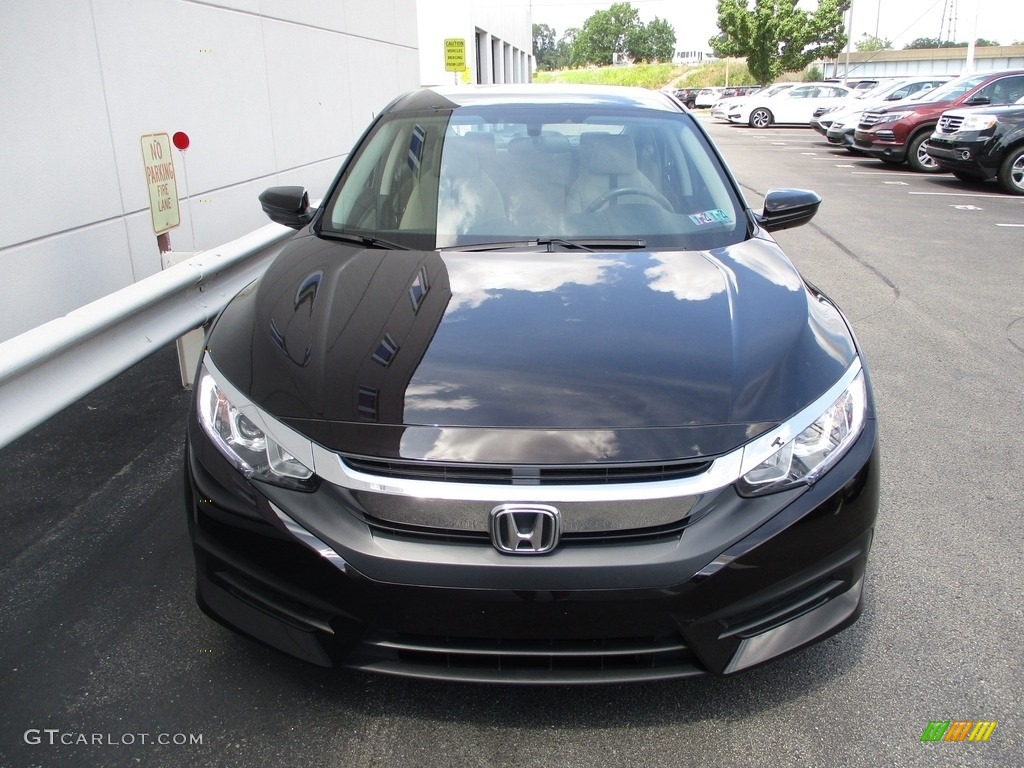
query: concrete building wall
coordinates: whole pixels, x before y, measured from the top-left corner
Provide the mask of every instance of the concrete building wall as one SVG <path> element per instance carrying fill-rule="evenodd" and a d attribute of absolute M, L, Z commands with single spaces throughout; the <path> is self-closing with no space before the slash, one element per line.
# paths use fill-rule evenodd
<path fill-rule="evenodd" d="M 418 0 L 421 83 L 426 86 L 478 83 L 530 83 L 534 66 L 531 10 L 529 3 L 512 0 Z M 445 68 L 444 39 L 465 39 L 467 72 L 463 73 L 448 72 Z"/>
<path fill-rule="evenodd" d="M 861 77 L 865 78 L 928 75 L 945 75 L 956 76 L 967 73 L 967 48 L 931 49 L 865 52 L 850 53 L 848 68 L 845 56 L 841 56 L 836 60 L 821 63 L 824 77 Z M 975 48 L 973 72 L 985 72 L 1012 69 L 1024 69 L 1024 46 L 992 46 Z"/>
<path fill-rule="evenodd" d="M 420 83 L 416 0 L 49 0 L 2 0 L 0 10 L 0 180 L 0 342 L 160 270 L 162 261 L 152 227 L 140 139 L 143 134 L 184 131 L 192 141 L 186 153 L 173 152 L 182 225 L 169 233 L 174 251 L 207 250 L 267 224 L 257 201 L 259 191 L 276 184 L 304 184 L 313 198 L 321 196 L 352 144 L 376 112 L 399 93 L 416 88 Z"/>

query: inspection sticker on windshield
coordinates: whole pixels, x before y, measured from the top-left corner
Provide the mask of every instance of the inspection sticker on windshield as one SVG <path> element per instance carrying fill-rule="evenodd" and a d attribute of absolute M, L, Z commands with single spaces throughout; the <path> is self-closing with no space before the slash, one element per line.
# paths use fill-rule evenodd
<path fill-rule="evenodd" d="M 690 215 L 689 217 L 696 225 L 719 224 L 732 224 L 732 220 L 730 216 L 720 209 L 713 209 L 705 212 Z"/>

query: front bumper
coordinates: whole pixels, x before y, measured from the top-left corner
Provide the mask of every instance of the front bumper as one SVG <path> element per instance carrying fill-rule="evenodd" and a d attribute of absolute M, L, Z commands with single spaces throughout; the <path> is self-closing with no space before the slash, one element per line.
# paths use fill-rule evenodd
<path fill-rule="evenodd" d="M 879 159 L 884 159 L 894 163 L 905 162 L 907 155 L 907 144 L 898 140 L 893 131 L 888 129 L 867 131 L 857 129 L 854 133 L 854 139 L 853 144 L 854 148 L 866 154 Z"/>
<path fill-rule="evenodd" d="M 697 503 L 710 511 L 684 530 L 627 542 L 586 542 L 538 557 L 501 555 L 486 541 L 419 536 L 374 525 L 359 513 L 349 491 L 325 484 L 311 495 L 244 481 L 220 456 L 192 420 L 188 452 L 186 491 L 197 572 L 197 596 L 200 606 L 216 620 L 297 657 L 324 666 L 341 665 L 372 672 L 451 680 L 533 683 L 617 682 L 732 673 L 782 655 L 841 630 L 859 616 L 864 572 L 878 507 L 879 478 L 875 422 L 871 419 L 847 455 L 811 487 L 746 500 L 728 486 Z M 744 527 L 745 517 L 764 522 Z"/>
<path fill-rule="evenodd" d="M 825 116 L 813 118 L 809 123 L 810 127 L 818 133 L 824 136 L 826 135 L 833 122 L 832 118 Z"/>
<path fill-rule="evenodd" d="M 996 177 L 998 170 L 998 159 L 993 159 L 988 150 L 991 143 L 990 139 L 971 140 L 962 138 L 953 140 L 935 134 L 928 140 L 928 153 L 943 170 L 968 173 L 979 178 L 990 179 Z"/>
<path fill-rule="evenodd" d="M 826 138 L 829 144 L 848 148 L 854 146 L 854 135 L 855 129 L 847 127 L 838 127 L 830 126 L 826 134 Z"/>

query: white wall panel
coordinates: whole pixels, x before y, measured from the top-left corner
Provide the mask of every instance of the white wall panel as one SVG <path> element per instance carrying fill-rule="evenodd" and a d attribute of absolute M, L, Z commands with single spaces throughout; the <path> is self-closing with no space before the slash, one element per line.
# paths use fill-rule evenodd
<path fill-rule="evenodd" d="M 125 211 L 131 212 L 149 205 L 138 137 L 148 132 L 183 130 L 192 140 L 188 152 L 189 182 L 194 190 L 207 190 L 275 171 L 271 113 L 266 79 L 261 20 L 256 16 L 173 0 L 93 0 L 98 42 Z"/>
<path fill-rule="evenodd" d="M 345 23 L 344 4 L 338 0 L 258 0 L 252 0 L 258 4 L 260 13 L 268 19 L 284 20 L 309 27 L 340 32 L 349 32 Z"/>
<path fill-rule="evenodd" d="M 0 148 L 0 203 L 9 214 L 0 219 L 0 341 L 160 270 L 160 257 L 151 225 L 139 137 L 145 133 L 185 131 L 193 142 L 185 155 L 173 151 L 182 225 L 169 233 L 174 250 L 210 249 L 267 223 L 256 196 L 273 184 L 303 183 L 314 198 L 322 197 L 353 141 L 387 101 L 419 84 L 415 0 L 132 0 L 0 0 Z"/>
<path fill-rule="evenodd" d="M 419 81 L 415 52 L 412 51 L 414 65 L 410 68 L 402 55 L 403 49 L 364 39 L 353 39 L 348 50 L 353 77 L 351 81 L 352 99 L 350 110 L 355 139 L 360 136 L 375 116 L 397 96 L 418 87 Z"/>
<path fill-rule="evenodd" d="M 265 20 L 264 35 L 267 86 L 272 106 L 270 122 L 273 128 L 277 168 L 290 168 L 348 151 L 354 139 L 352 114 L 353 106 L 349 49 L 355 40 L 349 35 Z M 375 65 L 373 61 L 363 61 L 358 72 Z"/>
<path fill-rule="evenodd" d="M 0 339 L 7 339 L 37 326 L 132 283 L 135 279 L 127 254 L 127 239 L 124 221 L 117 219 L 13 247 L 0 251 L 1 298 L 3 310 L 0 314 Z"/>
<path fill-rule="evenodd" d="M 121 206 L 100 69 L 88 3 L 59 0 L 0 0 L 0 210 L 0 248 L 120 215 Z"/>
<path fill-rule="evenodd" d="M 396 39 L 395 32 L 397 24 L 396 0 L 376 0 L 372 3 L 365 0 L 339 0 L 344 8 L 346 31 L 353 35 L 381 41 L 391 41 Z M 408 4 L 402 4 L 408 8 Z"/>

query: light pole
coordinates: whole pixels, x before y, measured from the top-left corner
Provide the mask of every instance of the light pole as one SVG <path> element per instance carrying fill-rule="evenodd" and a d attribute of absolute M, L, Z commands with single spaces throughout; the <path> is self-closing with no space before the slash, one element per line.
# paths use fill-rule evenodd
<path fill-rule="evenodd" d="M 846 55 L 844 78 L 844 82 L 849 78 L 850 64 L 850 56 L 852 44 L 853 28 L 852 24 L 853 18 L 852 12 L 853 10 L 853 4 L 851 0 L 849 11 L 848 26 L 848 41 Z"/>
<path fill-rule="evenodd" d="M 968 43 L 967 56 L 965 67 L 965 74 L 973 73 L 975 64 L 975 52 L 977 35 L 978 21 L 980 13 L 980 8 L 981 0 L 975 0 L 974 7 L 974 21 L 970 38 Z"/>

